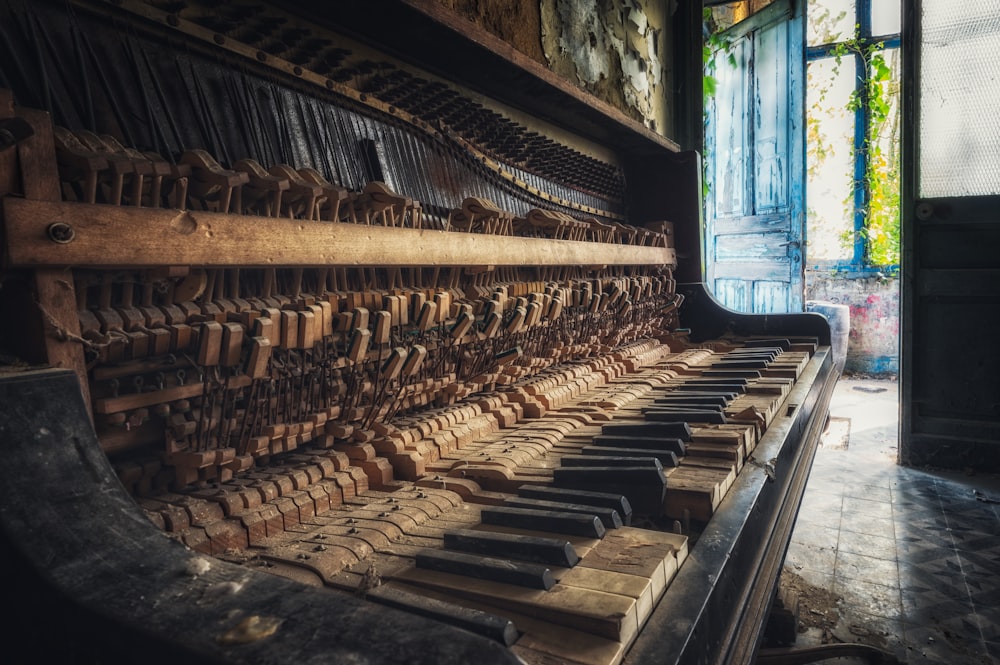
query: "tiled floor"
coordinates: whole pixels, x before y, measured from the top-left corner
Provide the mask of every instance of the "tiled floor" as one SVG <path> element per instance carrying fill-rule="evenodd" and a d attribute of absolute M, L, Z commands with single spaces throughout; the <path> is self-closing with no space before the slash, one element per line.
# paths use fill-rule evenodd
<path fill-rule="evenodd" d="M 795 647 L 842 642 L 859 642 L 881 648 L 907 664 L 1000 665 L 1000 476 L 934 472 L 896 465 L 898 395 L 895 381 L 858 380 L 846 376 L 840 380 L 831 407 L 831 424 L 815 459 L 786 560 L 781 582 L 800 592 L 800 632 Z M 842 659 L 829 661 L 843 664 L 868 661 Z"/>

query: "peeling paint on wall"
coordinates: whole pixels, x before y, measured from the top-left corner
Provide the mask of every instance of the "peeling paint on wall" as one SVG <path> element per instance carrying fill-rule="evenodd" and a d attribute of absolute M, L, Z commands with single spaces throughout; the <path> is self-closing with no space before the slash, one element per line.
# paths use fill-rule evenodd
<path fill-rule="evenodd" d="M 663 133 L 669 125 L 669 99 L 667 84 L 670 72 L 667 53 L 668 20 L 664 3 L 651 0 L 541 0 L 542 45 L 549 67 L 655 131 Z"/>
<path fill-rule="evenodd" d="M 807 271 L 806 299 L 848 305 L 850 312 L 850 326 L 847 357 L 845 370 L 869 374 L 897 374 L 898 370 L 900 325 L 899 312 L 899 284 L 897 279 L 880 277 L 848 278 L 816 272 Z"/>

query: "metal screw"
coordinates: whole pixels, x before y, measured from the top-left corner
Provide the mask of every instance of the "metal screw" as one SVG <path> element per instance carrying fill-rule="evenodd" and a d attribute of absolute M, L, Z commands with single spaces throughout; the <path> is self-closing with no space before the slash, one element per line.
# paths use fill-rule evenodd
<path fill-rule="evenodd" d="M 54 222 L 47 227 L 47 232 L 50 239 L 54 242 L 61 244 L 66 244 L 74 240 L 75 236 L 75 231 L 71 225 L 64 222 Z"/>

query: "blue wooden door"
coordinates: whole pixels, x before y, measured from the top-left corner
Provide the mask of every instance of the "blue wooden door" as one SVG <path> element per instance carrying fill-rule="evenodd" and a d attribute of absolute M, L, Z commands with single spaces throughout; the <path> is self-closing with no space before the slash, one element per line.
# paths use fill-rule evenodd
<path fill-rule="evenodd" d="M 804 137 L 804 3 L 779 0 L 757 14 L 733 27 L 721 36 L 728 46 L 713 52 L 716 93 L 706 101 L 706 207 L 705 260 L 707 285 L 721 303 L 738 311 L 758 313 L 803 311 L 803 247 L 805 158 Z"/>

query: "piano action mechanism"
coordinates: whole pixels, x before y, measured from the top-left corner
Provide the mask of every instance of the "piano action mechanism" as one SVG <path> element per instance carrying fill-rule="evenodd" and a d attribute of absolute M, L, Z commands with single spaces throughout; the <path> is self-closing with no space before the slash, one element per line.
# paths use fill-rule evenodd
<path fill-rule="evenodd" d="M 826 323 L 816 315 L 749 316 L 721 309 L 698 281 L 697 160 L 629 120 L 607 113 L 608 131 L 628 138 L 616 149 L 546 124 L 274 5 L 125 2 L 7 8 L 21 38 L 77 45 L 93 78 L 53 73 L 49 53 L 5 76 L 14 89 L 0 91 L 0 121 L 10 139 L 0 147 L 6 321 L 17 321 L 1 341 L 28 363 L 0 381 L 6 410 L 0 425 L 12 462 L 2 473 L 5 562 L 24 571 L 16 588 L 35 599 L 27 627 L 58 598 L 71 600 L 59 613 L 81 626 L 72 639 L 104 662 L 126 662 L 139 648 L 166 662 L 179 654 L 199 662 L 292 662 L 366 656 L 368 662 L 676 663 L 750 662 L 756 652 L 835 378 Z M 69 93 L 50 114 L 16 103 L 34 67 Z M 428 19 L 419 1 L 390 11 Z M 555 88 L 540 105 L 569 93 Z"/>

